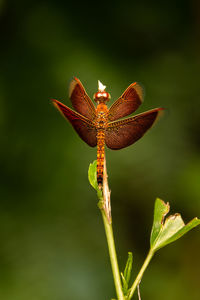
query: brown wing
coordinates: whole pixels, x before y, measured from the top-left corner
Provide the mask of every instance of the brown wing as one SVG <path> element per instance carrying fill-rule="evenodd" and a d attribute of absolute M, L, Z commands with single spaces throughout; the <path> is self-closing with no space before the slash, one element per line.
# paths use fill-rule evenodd
<path fill-rule="evenodd" d="M 63 114 L 65 118 L 67 118 L 70 123 L 71 123 L 75 130 L 84 142 L 86 142 L 89 146 L 94 147 L 97 145 L 97 139 L 96 134 L 97 136 L 95 125 L 92 121 L 76 112 L 72 110 L 68 107 L 58 101 L 53 99 L 53 103 L 58 110 Z"/>
<path fill-rule="evenodd" d="M 69 89 L 69 96 L 71 100 L 73 106 L 76 111 L 91 120 L 93 120 L 94 119 L 96 115 L 96 111 L 95 107 L 93 103 L 87 94 L 80 80 L 75 77 L 73 77 L 75 78 L 71 81 Z"/>
<path fill-rule="evenodd" d="M 111 122 L 108 125 L 107 130 L 106 128 L 105 139 L 106 145 L 111 149 L 115 150 L 124 148 L 132 144 L 142 137 L 145 133 L 153 124 L 163 109 L 161 108 L 155 108 L 157 109 L 150 110 L 144 113 L 139 114 L 135 116 L 119 121 Z"/>
<path fill-rule="evenodd" d="M 128 87 L 118 100 L 116 100 L 110 108 L 108 117 L 110 121 L 113 121 L 131 114 L 132 113 L 140 106 L 143 101 L 143 92 L 142 88 L 139 84 L 135 82 Z"/>

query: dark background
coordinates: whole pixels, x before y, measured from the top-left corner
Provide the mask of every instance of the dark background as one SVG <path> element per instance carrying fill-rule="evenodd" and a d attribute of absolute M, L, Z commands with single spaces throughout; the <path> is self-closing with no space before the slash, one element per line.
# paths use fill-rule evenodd
<path fill-rule="evenodd" d="M 115 293 L 103 226 L 94 190 L 88 185 L 87 174 L 89 163 L 96 159 L 96 150 L 87 146 L 76 134 L 73 129 L 59 114 L 49 101 L 53 97 L 69 105 L 68 84 L 73 76 L 80 78 L 90 96 L 97 91 L 97 79 L 101 80 L 107 87 L 113 101 L 119 97 L 129 84 L 135 81 L 141 82 L 145 89 L 145 102 L 137 112 L 161 106 L 167 109 L 165 115 L 147 135 L 131 147 L 118 151 L 107 150 L 107 164 L 112 200 L 113 223 L 120 268 L 123 270 L 128 251 L 133 251 L 134 261 L 134 277 L 139 269 L 149 248 L 149 237 L 152 224 L 154 201 L 157 196 L 171 203 L 171 213 L 180 212 L 186 222 L 196 216 L 200 216 L 200 140 L 199 136 L 200 118 L 199 108 L 200 80 L 200 6 L 198 1 L 107 1 L 93 2 L 20 0 L 11 2 L 0 1 L 1 32 L 0 79 L 0 130 L 1 136 L 0 159 L 0 299 L 9 300 L 65 300 L 111 299 Z M 189 299 L 196 300 L 200 298 L 199 280 L 200 276 L 200 230 L 196 229 L 180 240 L 161 250 L 154 258 L 145 274 L 140 287 L 143 300 Z"/>

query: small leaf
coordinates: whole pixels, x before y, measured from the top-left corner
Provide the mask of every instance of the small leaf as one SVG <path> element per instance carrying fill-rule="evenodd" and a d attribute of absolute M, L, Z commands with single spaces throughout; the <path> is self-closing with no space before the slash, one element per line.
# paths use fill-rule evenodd
<path fill-rule="evenodd" d="M 152 226 L 151 238 L 150 242 L 151 246 L 152 246 L 161 229 L 165 215 L 169 212 L 170 208 L 169 203 L 165 203 L 165 202 L 158 198 L 157 198 L 155 202 L 154 215 L 153 228 Z"/>
<path fill-rule="evenodd" d="M 99 189 L 97 179 L 97 162 L 96 160 L 92 163 L 90 163 L 88 171 L 88 178 L 91 185 L 97 192 L 97 196 L 99 199 L 99 207 L 102 208 L 102 204 L 103 196 L 102 190 Z"/>
<path fill-rule="evenodd" d="M 199 225 L 200 225 L 200 219 L 196 218 L 193 218 L 190 222 L 185 225 L 169 239 L 168 240 L 167 244 L 173 242 L 181 237 L 189 231 Z"/>
<path fill-rule="evenodd" d="M 128 285 L 130 279 L 132 268 L 133 260 L 133 256 L 132 252 L 128 252 L 128 257 L 124 272 L 124 277 Z"/>
<path fill-rule="evenodd" d="M 122 272 L 121 271 L 122 284 L 123 294 L 126 295 L 127 295 L 128 289 L 128 284 Z"/>
<path fill-rule="evenodd" d="M 123 290 L 124 295 L 127 295 L 128 291 L 128 285 L 130 278 L 132 269 L 133 257 L 132 252 L 128 252 L 128 257 L 125 268 L 124 273 L 121 273 L 122 280 Z"/>
<path fill-rule="evenodd" d="M 196 218 L 195 218 L 185 225 L 180 214 L 175 214 L 170 216 L 164 220 L 165 216 L 169 211 L 169 203 L 165 204 L 161 199 L 157 198 L 155 203 L 154 216 L 154 220 L 152 229 L 150 242 L 152 251 L 155 251 L 178 239 L 190 230 L 200 224 L 200 220 Z"/>
<path fill-rule="evenodd" d="M 181 214 L 175 214 L 170 216 L 166 219 L 164 224 L 163 224 L 158 236 L 156 240 L 155 241 L 154 247 L 158 249 L 159 248 L 164 246 L 169 243 L 169 239 L 175 235 L 179 230 L 185 226 L 185 225 L 180 215 Z"/>
<path fill-rule="evenodd" d="M 98 189 L 97 177 L 96 172 L 97 174 L 97 162 L 96 160 L 92 163 L 90 163 L 88 171 L 88 178 L 90 183 L 92 187 L 96 190 Z"/>

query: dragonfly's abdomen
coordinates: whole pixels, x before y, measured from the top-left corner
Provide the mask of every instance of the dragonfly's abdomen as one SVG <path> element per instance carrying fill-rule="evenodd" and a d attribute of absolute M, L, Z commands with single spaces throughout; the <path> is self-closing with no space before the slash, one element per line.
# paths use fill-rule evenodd
<path fill-rule="evenodd" d="M 103 183 L 103 176 L 104 166 L 105 146 L 105 131 L 107 127 L 107 117 L 108 109 L 106 105 L 107 104 L 101 103 L 97 105 L 97 117 L 96 121 L 97 135 L 97 180 L 99 187 L 101 187 Z"/>
<path fill-rule="evenodd" d="M 103 180 L 104 161 L 105 143 L 105 135 L 104 130 L 99 130 L 97 133 L 97 181 L 99 186 L 102 186 Z"/>

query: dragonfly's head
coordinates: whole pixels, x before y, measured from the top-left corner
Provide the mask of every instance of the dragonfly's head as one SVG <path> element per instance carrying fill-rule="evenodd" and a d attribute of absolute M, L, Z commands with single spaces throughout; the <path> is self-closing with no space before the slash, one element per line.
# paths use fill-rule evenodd
<path fill-rule="evenodd" d="M 111 98 L 110 94 L 109 93 L 105 91 L 106 86 L 104 86 L 99 80 L 98 82 L 98 92 L 94 94 L 93 98 L 97 103 L 106 102 L 110 100 Z"/>
<path fill-rule="evenodd" d="M 105 102 L 109 101 L 111 97 L 109 93 L 104 91 L 105 92 L 99 92 L 98 90 L 98 92 L 94 94 L 93 98 L 95 101 L 100 103 L 101 102 Z"/>

